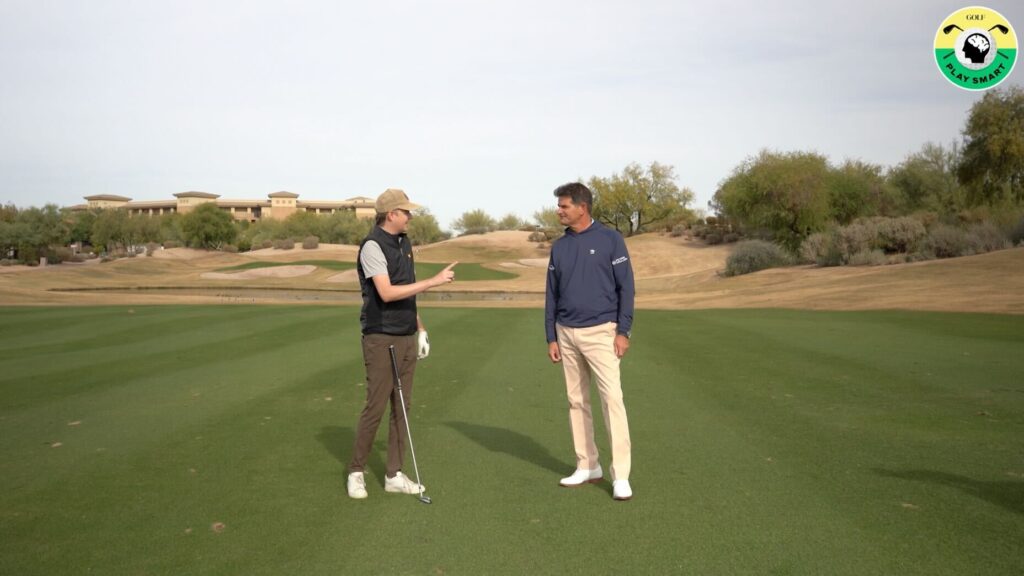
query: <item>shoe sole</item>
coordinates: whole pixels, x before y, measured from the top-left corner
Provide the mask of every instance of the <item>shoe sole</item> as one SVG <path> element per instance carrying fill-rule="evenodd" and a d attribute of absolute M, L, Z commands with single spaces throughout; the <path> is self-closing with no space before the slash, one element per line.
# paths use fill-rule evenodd
<path fill-rule="evenodd" d="M 619 501 L 627 501 L 632 499 L 632 496 L 628 496 L 630 497 L 613 497 L 614 500 Z"/>
<path fill-rule="evenodd" d="M 578 484 L 567 484 L 560 482 L 559 483 L 560 486 L 568 488 L 580 487 L 586 484 L 592 484 L 601 482 L 603 480 L 603 476 L 602 478 L 590 479 Z"/>

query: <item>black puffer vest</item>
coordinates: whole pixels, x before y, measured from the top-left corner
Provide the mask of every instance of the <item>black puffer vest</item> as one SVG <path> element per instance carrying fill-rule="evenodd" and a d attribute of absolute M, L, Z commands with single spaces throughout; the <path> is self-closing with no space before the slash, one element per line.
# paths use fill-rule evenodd
<path fill-rule="evenodd" d="M 377 290 L 373 281 L 366 278 L 361 262 L 362 250 L 367 241 L 373 240 L 379 245 L 385 257 L 391 285 L 404 285 L 416 283 L 411 243 L 405 233 L 393 236 L 378 226 L 375 226 L 361 244 L 357 261 L 357 270 L 362 293 L 363 304 L 360 318 L 363 334 L 411 335 L 417 331 L 417 310 L 415 297 L 384 303 Z"/>

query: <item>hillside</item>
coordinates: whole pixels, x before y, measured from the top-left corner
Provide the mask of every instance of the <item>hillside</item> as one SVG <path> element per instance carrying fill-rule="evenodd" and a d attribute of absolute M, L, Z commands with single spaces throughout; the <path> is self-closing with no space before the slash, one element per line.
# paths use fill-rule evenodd
<path fill-rule="evenodd" d="M 753 307 L 775 307 L 843 310 L 901 309 L 1024 314 L 1024 247 L 977 256 L 881 267 L 822 268 L 799 266 L 730 278 L 718 276 L 732 247 L 712 246 L 659 234 L 647 234 L 627 239 L 637 281 L 637 303 L 640 308 L 675 309 Z M 261 250 L 240 254 L 213 253 L 180 248 L 160 251 L 153 257 L 140 257 L 107 263 L 67 264 L 38 268 L 16 267 L 0 268 L 0 305 L 54 304 L 59 305 L 138 304 L 205 302 L 355 301 L 358 287 L 353 273 L 311 265 L 307 261 L 355 262 L 356 246 L 323 245 L 314 250 Z M 542 306 L 548 250 L 527 240 L 527 232 L 500 232 L 485 235 L 456 238 L 415 249 L 419 263 L 472 263 L 516 274 L 514 279 L 458 282 L 445 288 L 454 297 L 443 302 L 423 301 L 424 305 L 461 305 Z M 520 295 L 489 302 L 459 300 L 458 293 Z M 222 270 L 254 262 L 276 263 L 277 267 L 240 271 Z"/>

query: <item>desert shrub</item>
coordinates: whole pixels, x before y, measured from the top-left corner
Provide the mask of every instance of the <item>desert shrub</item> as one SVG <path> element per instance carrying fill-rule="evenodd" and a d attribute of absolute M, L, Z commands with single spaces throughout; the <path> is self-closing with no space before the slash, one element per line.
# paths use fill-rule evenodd
<path fill-rule="evenodd" d="M 228 253 L 237 253 L 239 250 L 237 246 L 233 244 L 225 244 L 220 247 L 220 251 Z"/>
<path fill-rule="evenodd" d="M 16 264 L 16 261 L 9 259 L 3 258 L 5 259 L 0 259 L 0 266 L 10 266 Z"/>
<path fill-rule="evenodd" d="M 318 248 L 319 242 L 319 237 L 311 235 L 304 238 L 302 242 L 302 249 L 314 249 Z"/>
<path fill-rule="evenodd" d="M 243 252 L 249 252 L 252 248 L 252 243 L 248 238 L 240 237 L 237 245 L 238 247 L 238 251 Z"/>
<path fill-rule="evenodd" d="M 687 228 L 686 224 L 678 224 L 673 226 L 670 233 L 670 237 L 677 237 L 681 236 L 686 232 Z"/>
<path fill-rule="evenodd" d="M 916 246 L 927 234 L 925 226 L 919 219 L 907 217 L 878 219 L 877 223 L 878 247 L 887 253 L 904 253 L 912 251 Z"/>
<path fill-rule="evenodd" d="M 705 242 L 710 245 L 716 245 L 721 244 L 723 239 L 722 234 L 716 231 L 710 231 L 705 234 L 704 239 Z"/>
<path fill-rule="evenodd" d="M 45 255 L 49 264 L 61 264 L 59 263 L 70 261 L 73 255 L 74 255 L 71 249 L 67 247 L 60 246 L 47 250 Z"/>
<path fill-rule="evenodd" d="M 761 240 L 747 240 L 739 243 L 727 259 L 725 271 L 725 276 L 733 276 L 751 273 L 761 270 L 787 265 L 791 263 L 791 258 L 784 249 L 775 244 Z"/>
<path fill-rule="evenodd" d="M 829 235 L 822 232 L 818 232 L 810 235 L 803 241 L 798 252 L 800 262 L 808 264 L 817 263 L 819 259 L 826 251 L 829 240 Z"/>
<path fill-rule="evenodd" d="M 532 231 L 528 238 L 528 241 L 533 242 L 544 242 L 547 238 L 544 232 L 539 230 L 537 231 Z"/>
<path fill-rule="evenodd" d="M 970 241 L 965 231 L 957 227 L 943 224 L 938 224 L 932 228 L 924 241 L 924 250 L 937 258 L 948 258 L 968 255 L 974 253 L 970 249 Z"/>
<path fill-rule="evenodd" d="M 842 256 L 844 261 L 848 262 L 853 255 L 861 252 L 873 250 L 877 242 L 877 228 L 874 222 L 865 220 L 858 220 L 851 224 L 838 229 L 837 236 L 839 244 L 838 248 Z"/>
<path fill-rule="evenodd" d="M 735 243 L 739 241 L 741 237 L 738 233 L 732 232 L 728 232 L 723 235 L 723 242 L 728 243 Z"/>
<path fill-rule="evenodd" d="M 707 234 L 708 230 L 706 226 L 700 225 L 696 225 L 691 229 L 694 237 L 699 238 L 703 238 Z"/>
<path fill-rule="evenodd" d="M 269 239 L 264 239 L 260 244 L 261 249 L 266 249 L 275 247 L 274 245 L 274 241 Z"/>
<path fill-rule="evenodd" d="M 975 224 L 968 228 L 966 232 L 969 244 L 974 253 L 979 254 L 1007 248 L 1012 246 L 1008 239 L 995 224 L 985 223 Z"/>
<path fill-rule="evenodd" d="M 906 254 L 905 259 L 907 263 L 927 261 L 935 259 L 935 256 L 927 247 L 923 247 L 922 249 Z"/>
<path fill-rule="evenodd" d="M 289 250 L 294 249 L 295 244 L 294 240 L 289 238 L 287 239 L 279 239 L 273 241 L 273 248 L 281 250 Z"/>
<path fill-rule="evenodd" d="M 1012 228 L 1009 234 L 1010 241 L 1015 246 L 1019 245 L 1024 242 L 1024 217 L 1022 217 Z"/>
<path fill-rule="evenodd" d="M 163 245 L 165 249 L 171 249 L 180 247 L 180 243 L 176 241 L 172 240 L 168 240 L 163 242 Z"/>
<path fill-rule="evenodd" d="M 867 250 L 855 253 L 848 259 L 848 264 L 852 266 L 875 266 L 884 265 L 888 263 L 887 257 L 883 251 L 878 248 L 873 250 Z"/>

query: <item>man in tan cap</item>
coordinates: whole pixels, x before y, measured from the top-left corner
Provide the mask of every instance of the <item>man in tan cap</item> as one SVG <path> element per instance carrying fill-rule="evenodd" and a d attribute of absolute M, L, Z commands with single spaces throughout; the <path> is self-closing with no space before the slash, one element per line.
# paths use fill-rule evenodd
<path fill-rule="evenodd" d="M 420 208 L 401 189 L 388 189 L 376 199 L 376 224 L 361 244 L 357 260 L 357 270 L 363 297 L 361 316 L 362 344 L 367 380 L 367 399 L 359 419 L 353 453 L 348 469 L 347 491 L 350 497 L 359 499 L 367 497 L 364 473 L 367 459 L 385 409 L 391 404 L 385 486 L 385 492 L 412 494 L 421 493 L 426 490 L 402 473 L 405 443 L 405 423 L 398 392 L 394 385 L 389 350 L 389 346 L 394 346 L 405 402 L 405 414 L 410 410 L 416 360 L 426 358 L 430 349 L 426 330 L 417 312 L 415 295 L 454 280 L 453 263 L 433 277 L 420 282 L 416 282 L 412 246 L 406 234 L 413 210 Z"/>

